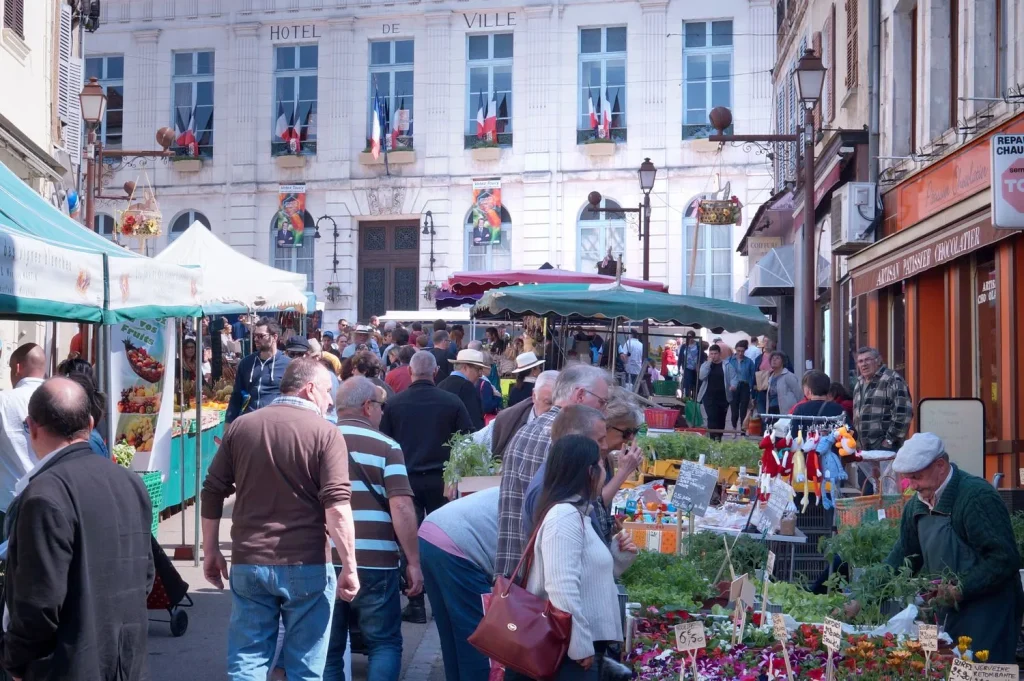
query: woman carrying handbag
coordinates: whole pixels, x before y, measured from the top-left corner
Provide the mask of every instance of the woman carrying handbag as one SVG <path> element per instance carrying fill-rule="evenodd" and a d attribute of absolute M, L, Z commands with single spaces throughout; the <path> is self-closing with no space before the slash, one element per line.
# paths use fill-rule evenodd
<path fill-rule="evenodd" d="M 588 514 L 590 504 L 601 492 L 606 476 L 598 445 L 591 439 L 580 436 L 566 436 L 553 444 L 548 460 L 536 518 L 536 528 L 522 560 L 529 563 L 526 591 L 536 599 L 546 601 L 554 611 L 571 615 L 571 630 L 564 653 L 560 652 L 546 673 L 523 674 L 520 660 L 495 658 L 506 665 L 505 681 L 598 681 L 606 645 L 623 639 L 615 578 L 635 559 L 636 547 L 629 541 L 613 541 L 610 549 L 604 543 Z M 486 630 L 489 636 L 501 636 L 509 640 L 521 635 L 522 621 L 501 626 L 495 605 L 502 594 L 504 580 L 499 579 L 490 608 L 471 642 Z M 527 657 L 542 658 L 548 652 L 537 645 Z M 515 597 L 513 591 L 504 601 Z M 551 618 L 542 616 L 545 623 Z"/>

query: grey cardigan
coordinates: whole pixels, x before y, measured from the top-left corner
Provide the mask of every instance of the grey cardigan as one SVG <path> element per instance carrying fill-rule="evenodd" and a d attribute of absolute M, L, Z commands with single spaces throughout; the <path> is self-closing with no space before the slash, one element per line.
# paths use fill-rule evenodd
<path fill-rule="evenodd" d="M 791 372 L 787 369 L 783 369 L 783 373 L 774 378 L 779 401 L 779 409 L 781 414 L 788 414 L 791 410 L 803 397 L 800 380 Z"/>
<path fill-rule="evenodd" d="M 712 361 L 705 361 L 700 366 L 698 377 L 701 382 L 697 397 L 697 401 L 702 403 L 707 391 L 707 379 L 710 373 Z M 735 368 L 723 360 L 722 363 L 723 369 L 724 389 L 726 397 L 730 398 L 729 386 L 735 383 Z"/>

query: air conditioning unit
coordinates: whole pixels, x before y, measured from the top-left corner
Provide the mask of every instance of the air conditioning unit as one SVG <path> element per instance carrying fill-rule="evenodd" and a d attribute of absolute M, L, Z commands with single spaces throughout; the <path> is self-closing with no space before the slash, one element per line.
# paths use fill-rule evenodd
<path fill-rule="evenodd" d="M 831 221 L 832 235 L 832 253 L 840 255 L 851 255 L 874 243 L 874 231 L 870 229 L 880 210 L 877 205 L 876 185 L 872 183 L 847 183 L 834 191 L 832 197 Z"/>

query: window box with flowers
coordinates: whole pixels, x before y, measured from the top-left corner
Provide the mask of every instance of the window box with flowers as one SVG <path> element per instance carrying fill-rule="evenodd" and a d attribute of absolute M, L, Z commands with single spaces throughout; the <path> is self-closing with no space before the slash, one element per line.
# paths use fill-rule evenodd
<path fill-rule="evenodd" d="M 585 155 L 590 157 L 611 156 L 615 154 L 617 147 L 617 141 L 613 138 L 587 137 L 578 141 L 579 148 Z"/>
<path fill-rule="evenodd" d="M 396 143 L 387 151 L 387 164 L 392 165 L 408 165 L 416 162 L 416 155 L 413 145 L 413 138 L 409 136 L 399 136 Z M 385 164 L 385 154 L 383 148 L 376 159 L 373 156 L 371 142 L 367 139 L 367 144 L 359 156 L 360 164 L 366 166 L 379 166 Z"/>
<path fill-rule="evenodd" d="M 209 156 L 192 154 L 189 148 L 175 146 L 170 149 L 176 154 L 171 159 L 173 168 L 180 172 L 198 172 L 202 168 L 204 161 Z"/>
<path fill-rule="evenodd" d="M 466 136 L 466 147 L 470 150 L 472 159 L 478 162 L 489 162 L 498 161 L 501 156 L 501 149 L 503 145 L 498 142 L 489 140 L 480 140 L 473 137 L 474 142 L 470 144 L 470 137 Z"/>

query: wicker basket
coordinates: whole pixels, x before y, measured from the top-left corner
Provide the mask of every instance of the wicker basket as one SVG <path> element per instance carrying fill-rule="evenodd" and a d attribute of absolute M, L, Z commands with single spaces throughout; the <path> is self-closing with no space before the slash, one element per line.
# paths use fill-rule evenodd
<path fill-rule="evenodd" d="M 162 504 L 162 473 L 159 471 L 149 471 L 145 472 L 138 472 L 145 486 L 151 501 L 152 511 L 151 531 L 154 535 L 158 532 L 160 508 Z"/>
<path fill-rule="evenodd" d="M 645 422 L 649 428 L 670 430 L 673 429 L 680 413 L 680 409 L 667 409 L 647 408 L 645 411 Z"/>
<path fill-rule="evenodd" d="M 865 517 L 877 517 L 880 511 L 885 511 L 884 518 L 891 521 L 900 520 L 906 501 L 902 495 L 868 495 L 866 496 L 841 498 L 836 501 L 836 521 L 838 526 L 857 526 L 861 525 Z"/>

